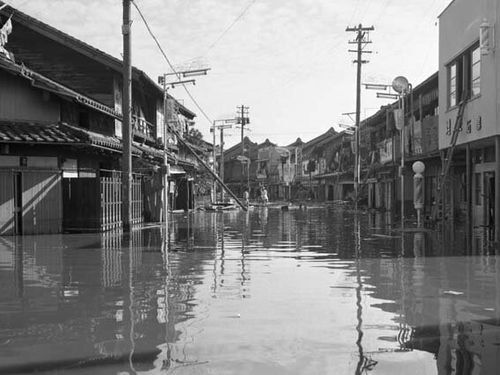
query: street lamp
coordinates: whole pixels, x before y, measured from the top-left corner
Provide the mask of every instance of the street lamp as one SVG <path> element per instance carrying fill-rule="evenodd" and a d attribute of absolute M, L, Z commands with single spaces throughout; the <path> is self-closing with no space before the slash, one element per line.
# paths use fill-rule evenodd
<path fill-rule="evenodd" d="M 404 226 L 404 202 L 405 198 L 404 191 L 404 178 L 405 156 L 405 99 L 408 93 L 412 93 L 412 86 L 404 76 L 399 76 L 394 79 L 392 83 L 392 87 L 395 91 L 399 93 L 400 97 L 400 110 L 399 114 L 402 121 L 397 121 L 395 122 L 401 126 L 400 132 L 401 146 L 401 163 L 399 172 L 400 176 L 401 186 L 401 223 L 402 229 Z"/>

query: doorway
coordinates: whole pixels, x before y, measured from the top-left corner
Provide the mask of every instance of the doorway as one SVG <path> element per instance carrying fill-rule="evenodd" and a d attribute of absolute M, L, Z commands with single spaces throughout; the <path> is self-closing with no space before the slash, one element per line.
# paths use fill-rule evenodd
<path fill-rule="evenodd" d="M 490 235 L 491 236 L 495 235 L 493 233 L 495 226 L 495 176 L 493 172 L 488 172 L 484 174 L 486 204 L 485 205 L 485 222 L 489 229 Z"/>
<path fill-rule="evenodd" d="M 329 201 L 333 201 L 334 199 L 334 186 L 332 185 L 328 185 L 327 200 Z"/>

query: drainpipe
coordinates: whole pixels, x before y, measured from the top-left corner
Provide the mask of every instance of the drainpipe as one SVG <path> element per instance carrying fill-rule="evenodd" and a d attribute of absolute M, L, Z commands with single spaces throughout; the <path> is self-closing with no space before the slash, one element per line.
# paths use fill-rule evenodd
<path fill-rule="evenodd" d="M 497 244 L 500 240 L 500 136 L 497 135 L 495 138 L 496 163 L 495 164 L 495 208 L 494 206 L 495 216 L 494 218 L 495 222 L 495 232 L 494 239 Z"/>

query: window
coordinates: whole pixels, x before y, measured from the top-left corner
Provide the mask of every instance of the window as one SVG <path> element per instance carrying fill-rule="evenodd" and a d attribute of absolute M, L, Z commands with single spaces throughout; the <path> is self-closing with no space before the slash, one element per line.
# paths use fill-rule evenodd
<path fill-rule="evenodd" d="M 89 129 L 90 125 L 89 113 L 81 111 L 80 113 L 79 111 L 79 126 L 86 129 Z"/>
<path fill-rule="evenodd" d="M 449 66 L 448 75 L 449 73 L 449 81 L 448 85 L 449 89 L 448 101 L 449 107 L 453 107 L 456 106 L 457 102 L 456 83 L 456 74 L 457 64 L 456 62 Z"/>
<path fill-rule="evenodd" d="M 483 158 L 485 163 L 491 162 L 495 162 L 496 155 L 495 154 L 495 146 L 491 146 L 493 147 L 488 147 L 484 149 L 484 156 Z"/>
<path fill-rule="evenodd" d="M 480 94 L 480 66 L 481 68 L 480 61 L 480 56 L 481 56 L 479 47 L 476 47 L 472 52 L 472 96 L 475 96 Z"/>
<path fill-rule="evenodd" d="M 458 105 L 463 100 L 469 99 L 480 94 L 480 50 L 479 45 L 475 45 L 466 51 L 449 64 L 447 68 L 448 80 L 448 107 L 453 107 Z"/>

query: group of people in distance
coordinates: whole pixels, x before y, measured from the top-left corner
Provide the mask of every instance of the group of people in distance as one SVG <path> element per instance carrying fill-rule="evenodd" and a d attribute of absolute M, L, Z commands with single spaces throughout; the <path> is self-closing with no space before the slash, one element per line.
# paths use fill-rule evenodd
<path fill-rule="evenodd" d="M 258 201 L 263 205 L 267 205 L 269 201 L 267 189 L 263 186 L 261 186 L 259 190 L 259 196 Z M 245 190 L 243 198 L 244 202 L 244 203 L 248 208 L 249 204 L 249 201 L 250 195 L 248 190 Z"/>

